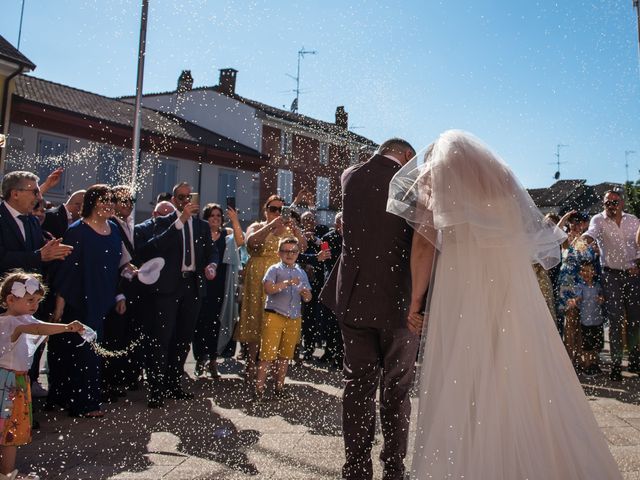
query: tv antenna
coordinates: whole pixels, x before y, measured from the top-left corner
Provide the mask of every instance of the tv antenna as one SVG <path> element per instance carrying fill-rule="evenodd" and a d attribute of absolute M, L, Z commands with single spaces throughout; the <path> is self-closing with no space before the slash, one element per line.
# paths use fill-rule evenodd
<path fill-rule="evenodd" d="M 560 178 L 560 165 L 565 163 L 567 162 L 561 162 L 560 159 L 560 149 L 562 148 L 569 147 L 569 145 L 563 144 L 557 144 L 556 149 L 556 162 L 554 162 L 557 166 L 557 170 L 554 175 L 554 179 L 557 180 Z"/>
<path fill-rule="evenodd" d="M 635 154 L 636 152 L 632 150 L 625 150 L 625 160 L 626 180 L 627 184 L 629 181 L 629 173 L 628 166 L 629 168 L 628 159 L 629 155 Z"/>
<path fill-rule="evenodd" d="M 296 87 L 294 91 L 297 94 L 291 105 L 290 111 L 294 113 L 298 113 L 299 107 L 300 81 L 300 67 L 301 59 L 306 55 L 316 55 L 318 51 L 312 50 L 306 50 L 304 46 L 298 51 L 297 66 L 297 74 L 295 77 L 291 75 L 287 74 L 290 77 L 296 81 Z"/>

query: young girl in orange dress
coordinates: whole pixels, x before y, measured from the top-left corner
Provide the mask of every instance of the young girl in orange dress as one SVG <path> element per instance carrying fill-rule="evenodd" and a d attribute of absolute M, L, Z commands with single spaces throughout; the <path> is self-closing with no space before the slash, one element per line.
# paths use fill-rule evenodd
<path fill-rule="evenodd" d="M 84 325 L 77 321 L 66 324 L 41 322 L 33 317 L 46 291 L 39 275 L 26 273 L 22 271 L 15 271 L 8 274 L 0 284 L 0 304 L 7 310 L 0 317 L 0 479 L 9 478 L 13 479 L 22 478 L 37 479 L 37 475 L 21 476 L 15 469 L 17 447 L 31 442 L 31 433 L 32 417 L 30 384 L 27 373 L 31 365 L 35 351 L 41 342 L 49 335 L 67 332 L 84 333 Z"/>

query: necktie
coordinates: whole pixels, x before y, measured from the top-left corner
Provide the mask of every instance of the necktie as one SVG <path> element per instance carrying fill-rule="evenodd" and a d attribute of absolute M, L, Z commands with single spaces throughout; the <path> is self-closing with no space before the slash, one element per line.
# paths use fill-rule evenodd
<path fill-rule="evenodd" d="M 25 244 L 27 251 L 31 251 L 35 249 L 33 235 L 31 228 L 31 226 L 28 215 L 18 215 L 18 217 L 22 222 L 24 226 L 25 234 Z"/>
<path fill-rule="evenodd" d="M 185 244 L 184 249 L 184 265 L 188 267 L 192 264 L 191 253 L 191 234 L 189 225 L 188 220 L 184 225 L 184 240 Z"/>

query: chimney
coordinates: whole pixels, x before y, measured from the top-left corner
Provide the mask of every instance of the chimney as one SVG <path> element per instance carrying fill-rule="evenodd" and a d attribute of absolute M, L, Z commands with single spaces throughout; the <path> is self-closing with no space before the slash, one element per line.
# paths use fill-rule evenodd
<path fill-rule="evenodd" d="M 344 106 L 339 106 L 336 108 L 335 119 L 335 125 L 343 129 L 348 129 L 348 114 L 345 110 Z"/>
<path fill-rule="evenodd" d="M 183 93 L 192 90 L 193 84 L 193 78 L 190 70 L 183 70 L 178 79 L 177 86 L 177 93 Z"/>
<path fill-rule="evenodd" d="M 227 68 L 223 69 L 219 69 L 220 73 L 218 89 L 221 93 L 232 97 L 235 93 L 236 79 L 236 75 L 238 71 L 232 68 Z"/>

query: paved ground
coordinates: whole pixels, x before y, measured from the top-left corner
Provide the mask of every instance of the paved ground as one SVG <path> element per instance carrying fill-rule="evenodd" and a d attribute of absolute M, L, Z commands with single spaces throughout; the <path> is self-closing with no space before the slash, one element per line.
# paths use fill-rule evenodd
<path fill-rule="evenodd" d="M 162 410 L 148 410 L 142 392 L 129 393 L 126 400 L 106 406 L 107 416 L 102 419 L 71 419 L 63 412 L 37 413 L 43 428 L 34 434 L 34 442 L 18 451 L 20 471 L 36 471 L 45 479 L 189 479 L 193 480 L 236 479 L 337 479 L 344 458 L 340 433 L 340 400 L 341 374 L 329 372 L 315 365 L 294 368 L 292 372 L 292 390 L 297 400 L 286 405 L 273 401 L 264 408 L 252 409 L 249 395 L 238 375 L 242 365 L 229 360 L 221 369 L 223 376 L 218 382 L 188 380 L 187 388 L 197 395 L 195 401 L 170 401 Z M 640 377 L 629 375 L 624 382 L 613 384 L 602 377 L 582 380 L 594 413 L 627 480 L 640 480 Z M 380 439 L 379 435 L 374 454 L 379 453 Z M 376 478 L 380 478 L 380 468 L 376 461 Z M 191 362 L 187 368 L 191 373 L 194 367 Z"/>

